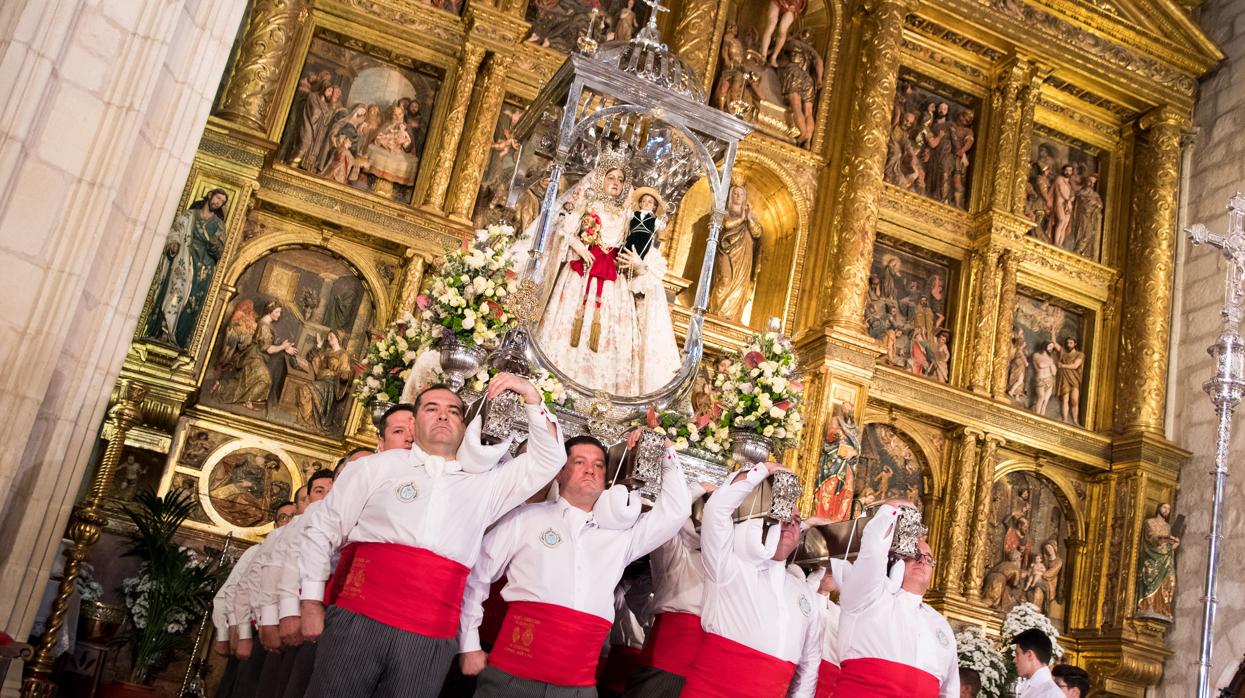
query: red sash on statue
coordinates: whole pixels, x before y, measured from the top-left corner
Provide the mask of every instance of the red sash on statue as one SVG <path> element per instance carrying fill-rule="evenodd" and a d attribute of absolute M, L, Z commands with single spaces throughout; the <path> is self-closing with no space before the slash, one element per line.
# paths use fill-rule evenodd
<path fill-rule="evenodd" d="M 785 695 L 796 668 L 795 663 L 781 660 L 716 634 L 705 633 L 700 656 L 681 694 L 681 698 L 737 698 L 741 696 L 752 698 L 781 698 Z"/>
<path fill-rule="evenodd" d="M 843 661 L 839 678 L 834 694 L 835 698 L 937 698 L 940 684 L 935 676 L 914 667 L 896 662 L 874 658 L 862 658 Z"/>
<path fill-rule="evenodd" d="M 335 600 L 337 606 L 366 616 L 384 624 L 428 637 L 449 639 L 457 637 L 462 599 L 469 568 L 425 549 L 391 543 L 352 543 L 345 548 L 334 576 L 342 575 L 341 589 Z"/>
<path fill-rule="evenodd" d="M 588 281 L 585 286 L 585 300 L 589 294 L 593 280 L 596 280 L 596 288 L 595 297 L 599 300 L 602 294 L 603 282 L 608 281 L 615 281 L 617 277 L 617 269 L 616 260 L 618 249 L 614 248 L 605 249 L 595 245 L 588 248 L 593 258 L 592 264 L 587 270 Z M 581 276 L 585 276 L 585 262 L 581 259 L 575 259 L 569 263 L 572 270 Z"/>
<path fill-rule="evenodd" d="M 815 694 L 815 698 L 831 698 L 834 694 L 840 675 L 840 668 L 836 665 L 828 661 L 822 660 L 819 667 L 818 678 Z"/>
<path fill-rule="evenodd" d="M 488 659 L 490 664 L 513 676 L 560 686 L 595 686 L 596 668 L 603 645 L 612 625 L 604 618 L 557 605 L 526 601 L 510 603 L 496 643 Z"/>
<path fill-rule="evenodd" d="M 664 612 L 656 615 L 645 643 L 641 657 L 642 664 L 686 678 L 692 673 L 705 637 L 700 617 L 694 614 L 682 612 Z"/>

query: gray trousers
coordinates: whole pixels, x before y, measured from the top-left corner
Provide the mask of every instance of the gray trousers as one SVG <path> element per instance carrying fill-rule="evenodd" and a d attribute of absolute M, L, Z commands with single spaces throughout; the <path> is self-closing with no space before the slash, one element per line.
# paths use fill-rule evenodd
<path fill-rule="evenodd" d="M 597 698 L 598 693 L 595 687 L 575 687 L 559 686 L 517 677 L 489 664 L 478 676 L 476 687 L 475 698 Z"/>
<path fill-rule="evenodd" d="M 279 651 L 269 652 L 265 660 L 259 679 L 255 698 L 282 698 L 285 685 L 295 660 L 296 648 L 284 647 Z"/>
<path fill-rule="evenodd" d="M 307 698 L 437 698 L 451 662 L 457 654 L 458 647 L 457 638 L 435 639 L 392 627 L 357 613 L 333 606 L 326 612 L 325 629 L 318 642 L 310 685 L 306 694 Z"/>
<path fill-rule="evenodd" d="M 308 689 L 314 668 L 318 644 L 305 641 L 294 651 L 295 657 L 292 668 L 286 682 L 284 692 L 281 698 L 303 698 Z"/>
<path fill-rule="evenodd" d="M 256 698 L 257 694 L 259 681 L 268 653 L 259 641 L 258 637 L 254 637 L 252 643 L 252 650 L 250 656 L 244 660 L 240 660 L 236 677 L 231 695 L 234 698 Z"/>
<path fill-rule="evenodd" d="M 663 670 L 641 665 L 630 676 L 624 698 L 679 698 L 687 678 Z"/>

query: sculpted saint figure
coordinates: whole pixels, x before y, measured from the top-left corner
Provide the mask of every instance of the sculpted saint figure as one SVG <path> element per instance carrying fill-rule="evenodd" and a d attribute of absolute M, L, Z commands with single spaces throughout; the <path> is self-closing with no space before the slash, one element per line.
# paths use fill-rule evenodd
<path fill-rule="evenodd" d="M 745 50 L 738 36 L 738 25 L 732 22 L 727 25 L 722 41 L 720 56 L 721 65 L 718 82 L 715 91 L 715 106 L 722 111 L 730 111 L 730 105 L 743 99 L 747 71 L 744 66 Z"/>
<path fill-rule="evenodd" d="M 861 444 L 859 430 L 854 418 L 854 406 L 849 400 L 837 405 L 826 427 L 814 496 L 814 516 L 827 519 L 832 522 L 843 521 L 851 518 L 855 482 Z"/>
<path fill-rule="evenodd" d="M 763 234 L 763 230 L 748 201 L 748 190 L 742 185 L 732 185 L 728 197 L 727 210 L 719 240 L 717 255 L 713 272 L 713 284 L 710 295 L 709 310 L 714 313 L 739 320 L 750 295 L 756 275 L 756 247 Z"/>
<path fill-rule="evenodd" d="M 1055 378 L 1058 368 L 1054 356 L 1058 351 L 1057 346 L 1052 342 L 1048 342 L 1039 351 L 1035 351 L 1031 358 L 1032 363 L 1035 373 L 1036 398 L 1032 408 L 1037 414 L 1045 416 L 1047 406 L 1054 389 Z"/>
<path fill-rule="evenodd" d="M 1014 401 L 1021 402 L 1025 395 L 1025 378 L 1030 362 L 1025 350 L 1024 336 L 1017 332 L 1012 339 L 1013 349 L 1009 362 L 1006 394 Z"/>
<path fill-rule="evenodd" d="M 1059 174 L 1055 179 L 1053 185 L 1053 204 L 1051 214 L 1052 243 L 1060 247 L 1064 247 L 1072 222 L 1075 191 L 1073 187 L 1072 177 L 1074 168 L 1069 164 L 1065 164 L 1060 169 Z"/>
<path fill-rule="evenodd" d="M 1097 173 L 1090 173 L 1085 179 L 1084 185 L 1077 193 L 1074 201 L 1071 228 L 1074 250 L 1077 254 L 1091 259 L 1097 257 L 1097 244 L 1101 234 L 1103 221 L 1103 200 L 1096 190 L 1099 177 Z"/>
<path fill-rule="evenodd" d="M 156 273 L 154 299 L 143 336 L 171 344 L 183 350 L 188 348 L 198 317 L 204 306 L 215 269 L 224 250 L 225 228 L 224 208 L 229 196 L 221 189 L 214 189 L 177 216 L 170 232 Z"/>
<path fill-rule="evenodd" d="M 807 0 L 770 0 L 767 11 L 766 26 L 762 34 L 760 45 L 760 49 L 763 55 L 769 51 L 769 64 L 771 67 L 778 68 L 777 62 L 786 42 L 788 31 L 793 22 L 804 12 L 807 6 Z M 776 28 L 778 32 L 772 51 L 768 48 Z"/>
<path fill-rule="evenodd" d="M 1058 389 L 1058 394 L 1061 400 L 1061 419 L 1066 422 L 1079 425 L 1079 400 L 1084 368 L 1084 353 L 1078 350 L 1076 340 L 1071 337 L 1066 337 L 1064 349 L 1057 351 L 1058 371 L 1057 375 Z"/>
<path fill-rule="evenodd" d="M 818 86 L 822 81 L 824 65 L 821 57 L 813 46 L 811 30 L 802 29 L 796 37 L 787 42 L 784 52 L 786 59 L 778 70 L 782 93 L 787 101 L 795 125 L 799 131 L 797 145 L 807 145 L 811 142 L 815 127 L 814 108 Z"/>
<path fill-rule="evenodd" d="M 1174 554 L 1180 543 L 1180 539 L 1172 534 L 1170 522 L 1171 506 L 1165 502 L 1158 505 L 1153 516 L 1145 520 L 1142 533 L 1142 547 L 1139 559 L 1137 611 L 1172 618 L 1176 576 Z"/>

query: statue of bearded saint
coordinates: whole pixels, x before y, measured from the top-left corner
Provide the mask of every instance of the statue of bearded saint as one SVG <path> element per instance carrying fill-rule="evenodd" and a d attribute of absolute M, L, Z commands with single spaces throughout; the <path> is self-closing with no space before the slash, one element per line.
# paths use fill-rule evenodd
<path fill-rule="evenodd" d="M 605 153 L 599 159 L 596 169 L 558 199 L 556 214 L 551 221 L 546 256 L 554 280 L 536 335 L 543 352 L 560 371 L 587 388 L 625 397 L 656 391 L 675 377 L 681 363 L 663 283 L 667 262 L 654 234 L 642 250 L 628 243 L 634 219 L 650 221 L 654 214 L 660 219 L 662 204 L 652 196 L 638 196 L 632 202 L 629 172 L 621 158 Z M 539 219 L 530 226 L 520 244 L 531 245 Z"/>

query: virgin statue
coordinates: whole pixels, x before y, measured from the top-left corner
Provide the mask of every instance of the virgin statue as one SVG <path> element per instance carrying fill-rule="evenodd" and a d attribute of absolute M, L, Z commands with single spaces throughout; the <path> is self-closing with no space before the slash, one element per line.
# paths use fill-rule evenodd
<path fill-rule="evenodd" d="M 681 363 L 663 283 L 667 263 L 655 238 L 646 250 L 627 245 L 632 219 L 650 221 L 654 213 L 659 219 L 664 206 L 649 188 L 632 198 L 631 172 L 622 156 L 605 149 L 592 172 L 559 197 L 557 215 L 550 223 L 550 239 L 545 250 L 554 280 L 536 336 L 546 356 L 571 379 L 587 387 L 617 395 L 631 396 L 651 392 L 667 384 L 676 374 Z M 530 245 L 540 220 L 532 222 L 519 245 Z M 527 251 L 516 246 L 514 254 Z"/>
<path fill-rule="evenodd" d="M 734 183 L 729 190 L 727 210 L 718 244 L 718 248 L 708 309 L 714 313 L 738 320 L 742 315 L 756 279 L 756 248 L 763 232 L 760 222 L 752 211 L 746 187 Z"/>

